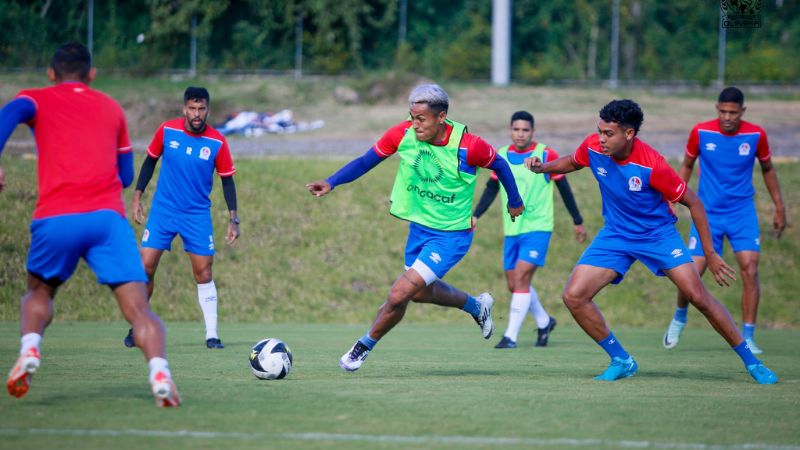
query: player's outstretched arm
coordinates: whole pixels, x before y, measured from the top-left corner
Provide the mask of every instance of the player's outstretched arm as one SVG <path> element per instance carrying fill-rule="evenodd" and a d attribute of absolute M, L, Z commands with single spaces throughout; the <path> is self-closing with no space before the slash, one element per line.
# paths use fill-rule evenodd
<path fill-rule="evenodd" d="M 736 278 L 734 269 L 729 266 L 714 250 L 705 209 L 700 198 L 688 187 L 680 203 L 689 208 L 691 216 L 698 233 L 706 259 L 708 266 L 719 286 L 729 286 L 729 280 L 733 282 Z"/>
<path fill-rule="evenodd" d="M 334 189 L 336 186 L 354 181 L 379 164 L 384 158 L 379 155 L 373 147 L 368 150 L 361 156 L 351 161 L 325 180 L 316 181 L 306 184 L 306 186 L 311 194 L 320 197 L 325 195 Z"/>
<path fill-rule="evenodd" d="M 34 103 L 28 98 L 21 97 L 13 100 L 5 105 L 0 111 L 0 154 L 1 154 L 8 139 L 18 124 L 25 122 L 31 119 L 35 116 L 36 108 Z M 4 189 L 5 183 L 5 176 L 2 167 L 0 167 L 0 193 Z"/>
<path fill-rule="evenodd" d="M 780 187 L 776 170 L 770 159 L 761 163 L 762 173 L 765 184 L 775 206 L 775 211 L 773 219 L 773 228 L 776 238 L 780 238 L 787 225 L 786 220 L 786 213 L 785 206 L 783 202 Z"/>
<path fill-rule="evenodd" d="M 545 164 L 537 157 L 526 158 L 524 162 L 526 168 L 536 173 L 551 173 L 560 174 L 569 173 L 581 169 L 582 167 L 574 162 L 571 155 L 566 155 Z"/>

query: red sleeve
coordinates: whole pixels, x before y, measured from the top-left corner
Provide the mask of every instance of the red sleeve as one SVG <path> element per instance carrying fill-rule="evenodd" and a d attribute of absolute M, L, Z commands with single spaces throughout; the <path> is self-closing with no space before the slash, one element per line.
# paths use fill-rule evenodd
<path fill-rule="evenodd" d="M 493 163 L 497 155 L 495 149 L 488 143 L 478 136 L 466 133 L 462 137 L 459 147 L 466 148 L 466 161 L 469 166 L 477 166 L 487 168 Z"/>
<path fill-rule="evenodd" d="M 768 162 L 771 158 L 771 153 L 766 132 L 763 129 L 759 129 L 760 133 L 760 137 L 758 142 L 757 153 L 757 157 L 760 162 Z"/>
<path fill-rule="evenodd" d="M 120 107 L 120 125 L 118 137 L 118 153 L 128 153 L 132 151 L 132 148 L 128 132 L 127 123 L 124 112 Z"/>
<path fill-rule="evenodd" d="M 411 128 L 411 121 L 404 121 L 394 126 L 387 130 L 374 146 L 376 153 L 382 158 L 386 158 L 394 154 L 397 150 L 406 132 Z"/>
<path fill-rule="evenodd" d="M 542 162 L 547 163 L 553 161 L 559 158 L 559 154 L 553 149 L 547 146 L 545 150 L 547 152 L 546 161 Z M 550 174 L 550 179 L 553 181 L 557 181 L 564 178 L 566 176 L 563 174 Z"/>
<path fill-rule="evenodd" d="M 234 175 L 236 171 L 227 141 L 222 137 L 222 145 L 215 159 L 215 165 L 217 172 L 220 177 L 226 177 Z"/>
<path fill-rule="evenodd" d="M 663 157 L 659 157 L 653 167 L 650 179 L 650 186 L 655 190 L 661 193 L 668 200 L 674 203 L 680 201 L 683 197 L 687 189 L 687 185 L 669 165 Z"/>
<path fill-rule="evenodd" d="M 159 158 L 162 154 L 163 150 L 164 132 L 164 123 L 158 129 L 155 134 L 151 142 L 148 146 L 146 150 L 148 155 L 154 158 Z"/>
<path fill-rule="evenodd" d="M 698 127 L 696 124 L 691 131 L 687 142 L 685 155 L 695 160 L 699 155 L 699 136 Z"/>
<path fill-rule="evenodd" d="M 579 146 L 571 156 L 573 162 L 581 166 L 586 167 L 590 165 L 589 161 L 588 150 L 588 142 L 592 135 L 586 137 L 583 142 Z"/>

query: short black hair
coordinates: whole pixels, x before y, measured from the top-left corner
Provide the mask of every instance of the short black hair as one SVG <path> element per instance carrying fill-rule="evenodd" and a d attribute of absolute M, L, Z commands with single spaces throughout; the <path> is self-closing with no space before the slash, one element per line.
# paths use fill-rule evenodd
<path fill-rule="evenodd" d="M 531 124 L 531 128 L 534 128 L 534 117 L 530 112 L 526 111 L 518 111 L 513 113 L 511 117 L 511 125 L 515 121 L 519 120 L 523 120 L 527 121 Z"/>
<path fill-rule="evenodd" d="M 185 89 L 184 95 L 184 103 L 187 103 L 189 100 L 198 102 L 204 99 L 208 105 L 210 102 L 210 97 L 209 93 L 205 87 L 199 87 L 190 86 Z"/>
<path fill-rule="evenodd" d="M 738 106 L 743 106 L 744 102 L 744 96 L 743 92 L 739 89 L 735 87 L 731 86 L 732 87 L 727 87 L 720 92 L 718 99 L 718 103 L 736 103 L 740 105 Z"/>
<path fill-rule="evenodd" d="M 91 54 L 85 46 L 77 42 L 68 42 L 58 47 L 52 56 L 50 66 L 55 73 L 58 79 L 75 78 L 82 80 L 87 80 L 91 68 L 92 62 Z"/>
<path fill-rule="evenodd" d="M 635 102 L 629 99 L 623 99 L 621 100 L 613 100 L 604 106 L 599 113 L 601 119 L 606 122 L 613 122 L 618 124 L 622 127 L 634 129 L 634 134 L 637 135 L 644 119 L 644 115 L 639 105 Z"/>

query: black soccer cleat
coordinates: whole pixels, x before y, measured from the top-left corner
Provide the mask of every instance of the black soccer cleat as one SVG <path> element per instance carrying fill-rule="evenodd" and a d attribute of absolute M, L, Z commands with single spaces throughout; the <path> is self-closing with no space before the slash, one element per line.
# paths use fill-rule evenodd
<path fill-rule="evenodd" d="M 221 349 L 225 348 L 225 347 L 219 338 L 210 338 L 206 340 L 206 344 L 207 348 L 212 349 Z"/>
<path fill-rule="evenodd" d="M 538 347 L 543 347 L 547 346 L 549 337 L 551 333 L 557 325 L 557 321 L 554 317 L 550 317 L 549 322 L 545 328 L 539 328 L 538 333 L 537 340 L 535 346 Z"/>
<path fill-rule="evenodd" d="M 123 341 L 125 347 L 131 348 L 136 346 L 135 340 L 134 339 L 133 332 L 132 328 L 131 328 L 126 336 Z"/>
<path fill-rule="evenodd" d="M 494 348 L 499 349 L 512 349 L 517 347 L 517 346 L 516 342 L 505 336 L 503 336 L 503 338 L 496 344 Z"/>

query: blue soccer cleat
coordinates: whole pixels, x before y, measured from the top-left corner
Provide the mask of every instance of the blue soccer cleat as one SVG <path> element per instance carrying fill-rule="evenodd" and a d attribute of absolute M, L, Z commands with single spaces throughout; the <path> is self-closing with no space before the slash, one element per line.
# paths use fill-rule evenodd
<path fill-rule="evenodd" d="M 613 381 L 634 376 L 638 370 L 638 365 L 633 358 L 629 356 L 626 360 L 619 357 L 613 357 L 611 363 L 609 366 L 603 373 L 595 377 L 594 380 L 605 381 Z"/>
<path fill-rule="evenodd" d="M 512 349 L 517 347 L 517 346 L 516 342 L 505 336 L 503 336 L 503 338 L 496 344 L 494 348 L 499 349 Z"/>
<path fill-rule="evenodd" d="M 761 363 L 753 364 L 746 366 L 747 370 L 755 381 L 759 384 L 776 384 L 779 380 L 776 374 L 764 365 Z"/>
<path fill-rule="evenodd" d="M 535 346 L 538 347 L 543 347 L 547 346 L 550 334 L 554 329 L 558 323 L 554 317 L 549 317 L 549 321 L 545 328 L 539 328 L 537 332 L 537 340 Z"/>
<path fill-rule="evenodd" d="M 224 349 L 225 347 L 224 345 L 219 338 L 210 338 L 206 340 L 206 347 L 209 349 Z"/>
<path fill-rule="evenodd" d="M 133 334 L 133 329 L 131 328 L 128 333 L 124 339 L 123 343 L 124 343 L 125 347 L 131 348 L 136 346 L 135 340 Z"/>

